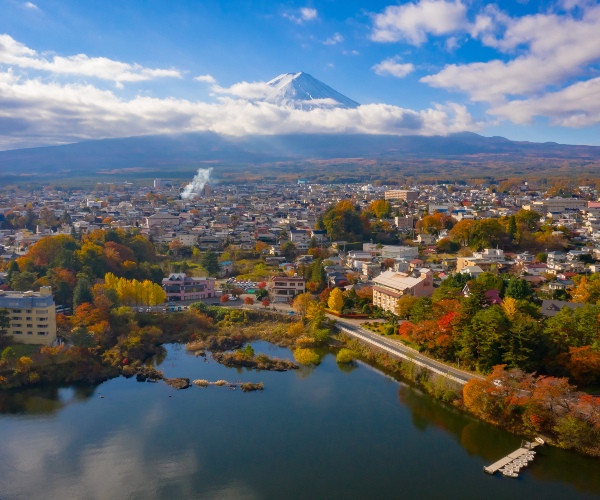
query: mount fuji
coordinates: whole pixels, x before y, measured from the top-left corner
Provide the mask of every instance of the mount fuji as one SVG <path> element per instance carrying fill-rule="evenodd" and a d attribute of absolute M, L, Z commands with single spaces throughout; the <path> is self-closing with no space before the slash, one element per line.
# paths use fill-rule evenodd
<path fill-rule="evenodd" d="M 359 106 L 358 103 L 341 94 L 308 74 L 303 72 L 296 73 L 285 73 L 266 83 L 267 88 L 265 97 L 258 100 L 280 106 L 302 110 L 342 108 L 355 108 Z"/>

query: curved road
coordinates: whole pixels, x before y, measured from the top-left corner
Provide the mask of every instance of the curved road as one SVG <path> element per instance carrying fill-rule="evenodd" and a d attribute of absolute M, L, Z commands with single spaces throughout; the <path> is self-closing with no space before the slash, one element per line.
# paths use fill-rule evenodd
<path fill-rule="evenodd" d="M 384 350 L 393 355 L 412 362 L 429 370 L 463 385 L 468 381 L 474 378 L 485 378 L 478 375 L 471 374 L 432 359 L 401 343 L 387 338 L 379 334 L 370 331 L 336 317 L 330 316 L 333 319 L 337 320 L 336 326 L 345 333 L 355 338 Z"/>

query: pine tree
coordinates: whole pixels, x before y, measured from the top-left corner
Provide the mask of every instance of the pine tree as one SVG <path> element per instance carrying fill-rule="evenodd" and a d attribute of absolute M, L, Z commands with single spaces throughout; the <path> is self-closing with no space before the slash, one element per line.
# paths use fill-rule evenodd
<path fill-rule="evenodd" d="M 74 290 L 73 299 L 73 307 L 76 308 L 80 305 L 87 302 L 92 304 L 93 300 L 93 296 L 89 279 L 84 275 L 78 275 L 78 281 L 76 286 Z"/>

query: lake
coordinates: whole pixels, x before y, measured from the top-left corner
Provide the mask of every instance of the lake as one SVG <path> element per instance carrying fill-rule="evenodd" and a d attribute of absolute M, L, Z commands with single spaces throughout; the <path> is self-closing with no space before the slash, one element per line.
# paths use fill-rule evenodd
<path fill-rule="evenodd" d="M 0 393 L 0 498 L 89 499 L 218 498 L 222 499 L 357 498 L 443 498 L 478 499 L 535 498 L 554 499 L 597 498 L 600 494 L 600 462 L 546 446 L 537 448 L 537 458 L 515 479 L 485 475 L 481 469 L 519 447 L 520 438 L 478 421 L 366 365 L 358 364 L 353 368 L 339 368 L 332 354 L 326 356 L 320 366 L 287 372 L 260 372 L 228 368 L 187 353 L 182 345 L 169 345 L 159 368 L 168 376 L 195 379 L 264 382 L 265 391 L 248 393 L 214 386 L 177 391 L 163 383 L 142 383 L 121 377 L 96 386 L 31 389 Z M 255 351 L 293 360 L 291 351 L 263 342 L 253 342 Z"/>

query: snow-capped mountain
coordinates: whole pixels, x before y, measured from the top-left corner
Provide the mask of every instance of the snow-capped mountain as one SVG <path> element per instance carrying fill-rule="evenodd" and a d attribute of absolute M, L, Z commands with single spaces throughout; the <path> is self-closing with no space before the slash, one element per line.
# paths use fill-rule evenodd
<path fill-rule="evenodd" d="M 334 108 L 357 108 L 359 104 L 338 92 L 306 73 L 301 72 L 297 73 L 285 73 L 268 82 L 269 89 L 265 98 L 260 100 L 280 106 L 289 107 L 302 110 L 309 110 L 317 108 L 329 109 Z"/>

